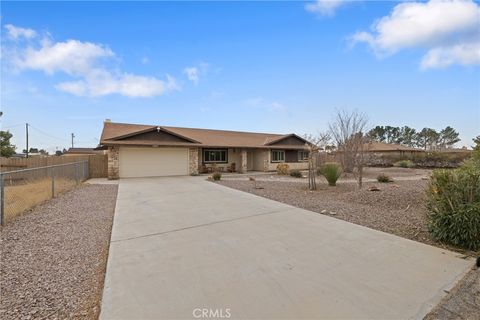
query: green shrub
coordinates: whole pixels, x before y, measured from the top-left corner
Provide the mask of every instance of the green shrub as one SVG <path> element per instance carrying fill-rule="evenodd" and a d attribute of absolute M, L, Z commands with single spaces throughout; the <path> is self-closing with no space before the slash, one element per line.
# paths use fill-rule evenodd
<path fill-rule="evenodd" d="M 395 167 L 410 168 L 412 168 L 416 165 L 410 160 L 401 160 L 395 163 L 394 164 Z"/>
<path fill-rule="evenodd" d="M 321 166 L 319 170 L 320 174 L 324 176 L 327 180 L 329 185 L 331 186 L 335 186 L 337 181 L 341 174 L 341 169 L 340 165 L 334 162 L 327 162 Z"/>
<path fill-rule="evenodd" d="M 287 175 L 289 172 L 289 165 L 285 163 L 279 163 L 276 168 L 277 174 L 282 175 Z"/>
<path fill-rule="evenodd" d="M 429 231 L 434 238 L 440 241 L 471 250 L 476 250 L 480 249 L 480 166 L 473 162 L 453 170 L 434 170 L 427 192 L 427 205 L 429 212 Z"/>
<path fill-rule="evenodd" d="M 377 181 L 381 183 L 386 183 L 393 182 L 393 180 L 387 175 L 383 173 L 382 173 L 377 176 Z"/>
<path fill-rule="evenodd" d="M 294 169 L 290 171 L 290 176 L 297 178 L 302 178 L 303 176 L 301 172 L 299 171 L 301 170 L 295 169 Z"/>
<path fill-rule="evenodd" d="M 218 181 L 221 180 L 222 174 L 219 172 L 214 172 L 212 175 L 212 177 L 214 181 Z"/>

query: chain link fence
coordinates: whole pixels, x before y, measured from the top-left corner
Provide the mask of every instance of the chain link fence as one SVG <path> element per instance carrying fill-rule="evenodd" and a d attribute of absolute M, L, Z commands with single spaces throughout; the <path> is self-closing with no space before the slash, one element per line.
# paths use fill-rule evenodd
<path fill-rule="evenodd" d="M 39 204 L 60 194 L 72 189 L 89 177 L 89 161 L 81 161 L 72 163 L 42 167 L 0 173 L 0 224 L 4 225 L 17 216 Z"/>

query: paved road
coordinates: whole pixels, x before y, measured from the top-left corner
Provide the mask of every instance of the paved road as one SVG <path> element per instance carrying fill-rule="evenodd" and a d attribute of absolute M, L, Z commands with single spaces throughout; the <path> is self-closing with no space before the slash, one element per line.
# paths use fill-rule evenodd
<path fill-rule="evenodd" d="M 457 254 L 329 217 L 231 189 L 205 181 L 203 177 L 121 179 L 116 208 L 100 319 L 192 319 L 203 315 L 253 319 L 348 318 L 391 319 L 422 318 L 471 266 L 473 262 L 458 258 Z"/>

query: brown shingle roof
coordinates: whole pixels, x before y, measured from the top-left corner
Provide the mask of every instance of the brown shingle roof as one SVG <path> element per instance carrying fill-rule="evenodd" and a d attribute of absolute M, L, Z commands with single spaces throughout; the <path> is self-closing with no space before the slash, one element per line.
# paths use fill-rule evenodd
<path fill-rule="evenodd" d="M 270 143 L 281 140 L 284 137 L 292 136 L 292 134 L 276 134 L 219 130 L 192 128 L 132 124 L 105 122 L 101 138 L 101 144 L 106 145 L 124 144 L 135 145 L 152 145 L 152 141 L 132 139 L 128 141 L 122 140 L 118 140 L 120 137 L 133 136 L 138 133 L 154 130 L 158 127 L 164 131 L 184 138 L 191 141 L 179 142 L 177 141 L 155 142 L 156 145 L 195 146 L 224 147 L 236 147 L 257 148 L 266 147 Z M 279 144 L 274 147 L 290 148 L 294 148 L 298 149 L 298 146 L 288 145 L 283 146 Z"/>
<path fill-rule="evenodd" d="M 96 150 L 93 148 L 80 148 L 76 147 L 78 148 L 69 148 L 66 153 L 71 154 L 97 154 L 102 152 L 100 150 L 100 152 Z"/>
<path fill-rule="evenodd" d="M 423 152 L 423 150 L 409 147 L 398 144 L 394 144 L 381 142 L 371 142 L 366 144 L 365 149 L 370 152 L 383 152 L 404 151 L 410 151 Z"/>

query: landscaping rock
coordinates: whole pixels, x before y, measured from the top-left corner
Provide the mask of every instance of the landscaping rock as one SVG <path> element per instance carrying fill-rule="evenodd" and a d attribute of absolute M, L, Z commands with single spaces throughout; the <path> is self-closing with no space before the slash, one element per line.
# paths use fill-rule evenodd
<path fill-rule="evenodd" d="M 117 189 L 117 185 L 86 185 L 59 196 L 35 208 L 29 213 L 15 218 L 1 230 L 0 286 L 1 290 L 0 319 L 97 319 L 102 291 Z"/>

